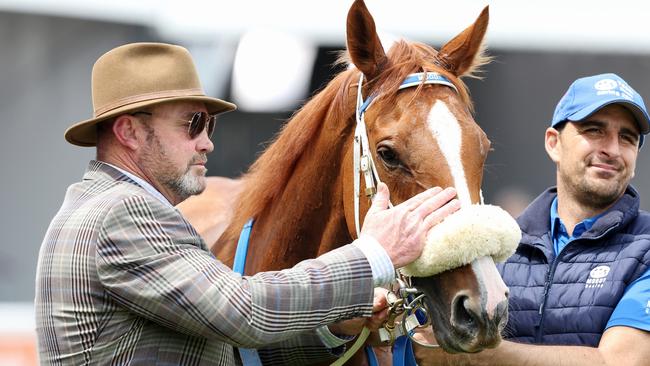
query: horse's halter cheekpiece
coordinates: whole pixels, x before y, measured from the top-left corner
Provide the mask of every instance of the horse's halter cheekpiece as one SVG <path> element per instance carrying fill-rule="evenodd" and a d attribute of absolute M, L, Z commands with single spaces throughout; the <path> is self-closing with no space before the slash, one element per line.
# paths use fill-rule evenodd
<path fill-rule="evenodd" d="M 411 330 L 431 324 L 429 320 L 422 321 L 423 316 L 417 316 L 425 314 L 424 318 L 428 319 L 428 311 L 422 300 L 424 296 L 410 284 L 410 278 L 405 277 L 397 270 L 396 279 L 387 296 L 389 303 L 389 318 L 380 331 L 381 341 L 392 345 L 398 335 L 403 335 L 422 346 L 429 348 L 440 347 L 437 345 L 425 344 L 413 338 Z M 364 102 L 362 94 L 364 74 L 360 73 L 358 88 L 356 110 L 356 124 L 353 155 L 354 159 L 354 205 L 355 227 L 358 238 L 360 234 L 359 206 L 360 194 L 360 176 L 363 172 L 365 184 L 365 194 L 370 200 L 375 196 L 377 187 L 380 180 L 370 149 L 364 117 L 365 113 L 377 95 L 372 93 Z M 435 84 L 448 86 L 458 93 L 456 86 L 447 78 L 438 72 L 421 72 L 408 75 L 400 85 L 398 90 L 425 84 Z M 396 326 L 396 317 L 402 314 L 406 315 L 400 326 Z M 388 206 L 392 207 L 390 201 Z"/>

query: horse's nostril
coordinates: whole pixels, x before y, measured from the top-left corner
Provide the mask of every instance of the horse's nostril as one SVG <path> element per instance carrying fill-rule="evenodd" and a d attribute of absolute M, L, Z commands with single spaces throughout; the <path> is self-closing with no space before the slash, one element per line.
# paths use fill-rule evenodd
<path fill-rule="evenodd" d="M 452 319 L 452 323 L 458 326 L 469 327 L 473 327 L 476 321 L 475 319 L 475 315 L 471 309 L 471 301 L 468 296 L 463 295 L 459 295 L 454 299 L 453 308 Z"/>

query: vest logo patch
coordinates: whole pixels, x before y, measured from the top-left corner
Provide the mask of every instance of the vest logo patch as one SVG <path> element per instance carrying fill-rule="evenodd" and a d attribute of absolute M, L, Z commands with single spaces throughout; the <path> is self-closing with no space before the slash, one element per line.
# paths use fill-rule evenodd
<path fill-rule="evenodd" d="M 606 278 L 610 271 L 610 267 L 605 265 L 604 265 L 593 268 L 590 272 L 589 277 L 585 284 L 585 288 L 599 288 L 603 287 L 606 280 Z"/>
<path fill-rule="evenodd" d="M 645 311 L 646 314 L 650 315 L 650 300 L 648 300 Z"/>

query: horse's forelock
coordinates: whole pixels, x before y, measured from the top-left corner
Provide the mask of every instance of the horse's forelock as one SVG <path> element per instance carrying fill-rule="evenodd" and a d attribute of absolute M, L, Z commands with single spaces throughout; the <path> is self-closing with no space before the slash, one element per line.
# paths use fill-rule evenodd
<path fill-rule="evenodd" d="M 474 113 L 474 107 L 467 87 L 460 77 L 445 69 L 437 62 L 438 51 L 432 47 L 425 44 L 401 40 L 395 42 L 388 52 L 389 65 L 387 69 L 382 73 L 378 79 L 372 81 L 375 85 L 379 85 L 379 89 L 375 91 L 380 99 L 384 99 L 383 108 L 390 108 L 395 102 L 398 95 L 397 91 L 404 78 L 409 74 L 419 72 L 436 72 L 441 74 L 448 78 L 456 88 L 463 104 L 465 104 L 470 112 Z M 418 96 L 424 85 L 424 84 L 417 86 L 413 97 L 414 99 Z M 486 56 L 481 56 L 481 62 L 487 63 L 491 60 Z M 475 72 L 479 70 L 481 65 L 477 64 L 474 68 Z M 462 77 L 478 77 L 472 74 L 467 74 Z"/>

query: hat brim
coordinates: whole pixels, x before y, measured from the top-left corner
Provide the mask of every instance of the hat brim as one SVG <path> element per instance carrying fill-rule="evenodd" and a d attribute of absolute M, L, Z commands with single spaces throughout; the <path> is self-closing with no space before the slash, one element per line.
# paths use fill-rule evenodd
<path fill-rule="evenodd" d="M 94 118 L 75 123 L 66 130 L 64 136 L 69 143 L 79 146 L 86 147 L 91 147 L 96 145 L 97 139 L 96 125 L 101 122 L 116 116 L 145 107 L 167 102 L 178 101 L 193 101 L 205 103 L 208 112 L 212 114 L 219 114 L 228 112 L 236 109 L 236 105 L 232 103 L 215 98 L 204 96 L 179 96 L 142 101 L 122 106 Z"/>
<path fill-rule="evenodd" d="M 567 118 L 567 121 L 578 122 L 590 116 L 606 106 L 613 104 L 620 104 L 629 110 L 635 118 L 641 134 L 647 134 L 650 130 L 650 117 L 641 106 L 627 99 L 613 99 L 604 103 L 603 102 L 595 103 L 578 111 Z"/>

